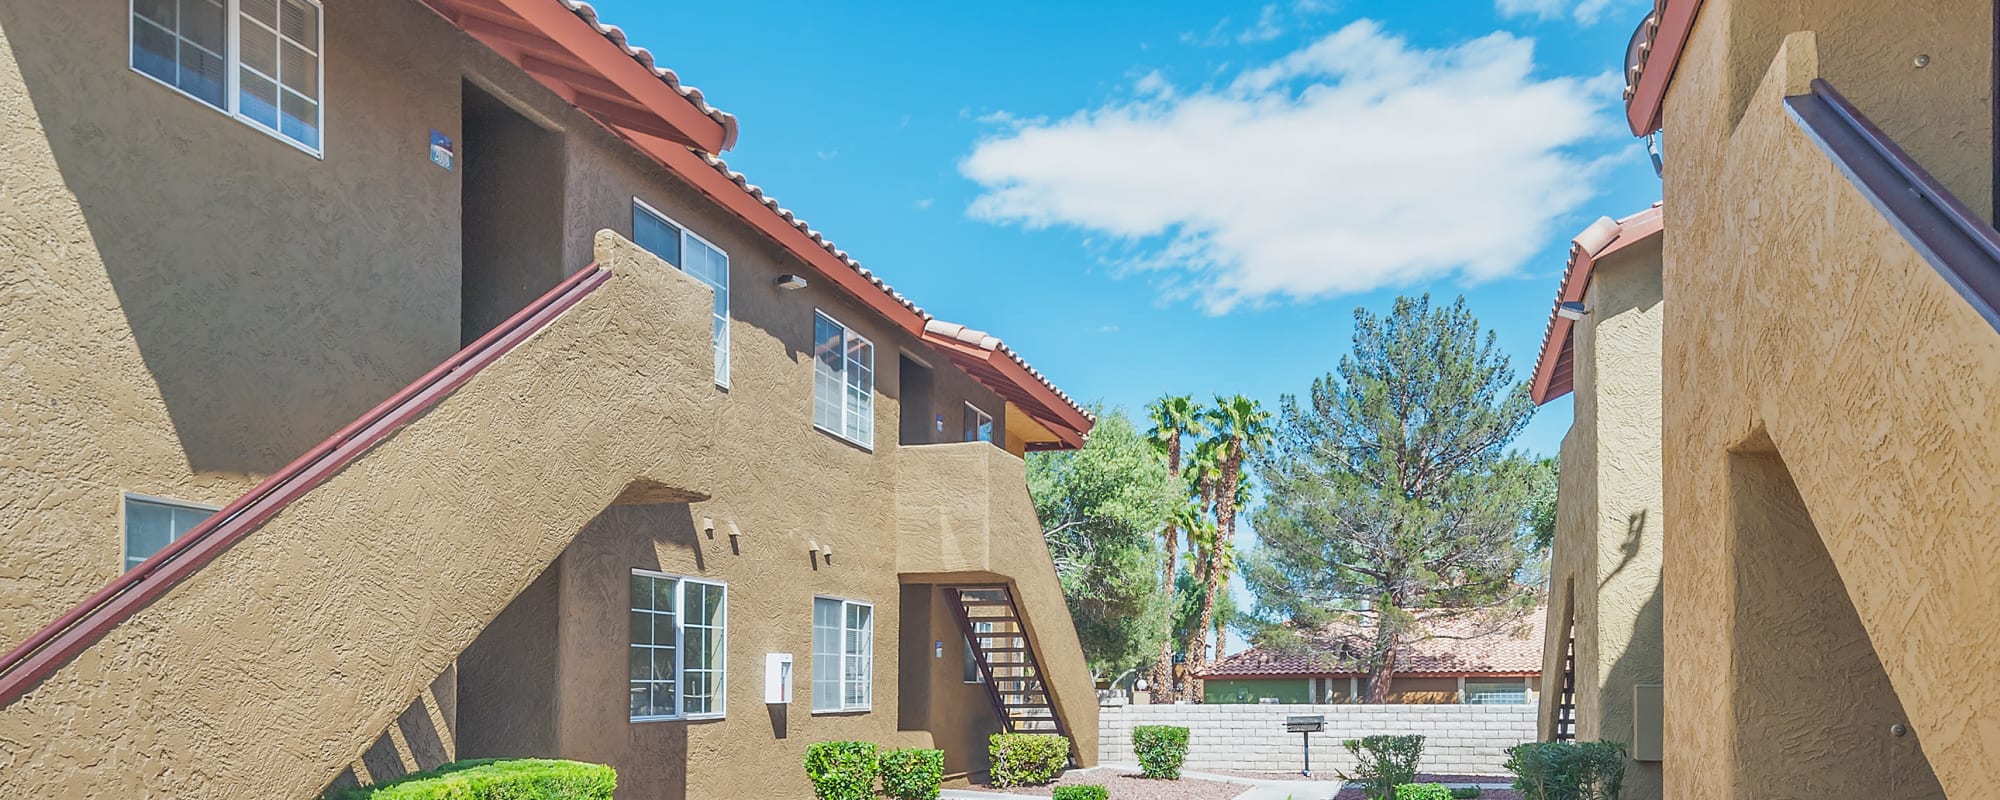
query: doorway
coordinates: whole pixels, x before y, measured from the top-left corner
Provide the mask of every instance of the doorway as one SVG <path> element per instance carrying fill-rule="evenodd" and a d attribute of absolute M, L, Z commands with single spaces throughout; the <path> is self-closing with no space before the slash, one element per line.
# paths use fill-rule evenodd
<path fill-rule="evenodd" d="M 462 88 L 462 115 L 459 146 L 461 177 L 461 345 L 469 344 L 561 281 L 568 271 L 563 263 L 563 145 L 561 133 L 537 124 L 498 97 L 468 82 Z"/>
<path fill-rule="evenodd" d="M 928 367 L 907 355 L 899 355 L 900 416 L 899 423 L 899 443 L 903 445 L 927 444 L 933 442 L 936 425 L 934 418 L 932 374 Z"/>

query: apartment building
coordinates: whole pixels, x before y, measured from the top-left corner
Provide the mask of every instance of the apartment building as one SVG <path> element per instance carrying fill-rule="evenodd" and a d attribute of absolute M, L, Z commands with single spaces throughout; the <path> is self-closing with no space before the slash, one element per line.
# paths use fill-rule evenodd
<path fill-rule="evenodd" d="M 1602 217 L 1573 238 L 1534 372 L 1530 395 L 1540 405 L 1571 395 L 1574 420 L 1560 447 L 1556 529 L 1551 551 L 1546 645 L 1541 652 L 1539 734 L 1543 740 L 1614 740 L 1626 745 L 1628 755 L 1621 798 L 1655 800 L 1661 796 L 1663 653 L 1662 547 L 1667 521 L 1662 512 L 1660 355 L 1662 314 L 1661 271 L 1662 209 L 1656 205 L 1618 220 Z"/>
<path fill-rule="evenodd" d="M 0 0 L 0 534 L 0 784 L 19 797 L 311 797 L 334 783 L 377 781 L 453 759 L 542 755 L 610 763 L 632 799 L 808 795 L 799 757 L 809 742 L 841 738 L 943 748 L 952 774 L 980 772 L 988 732 L 1049 729 L 1073 736 L 1081 763 L 1095 759 L 1096 699 L 1025 489 L 1024 453 L 1081 446 L 1090 416 L 995 336 L 933 318 L 721 161 L 739 125 L 579 0 Z"/>
<path fill-rule="evenodd" d="M 1721 0 L 1662 0 L 1639 25 L 1627 51 L 1626 115 L 1633 134 L 1663 139 L 1662 481 L 1664 518 L 1665 796 L 1672 798 L 1795 797 L 1990 798 L 1993 766 L 2000 761 L 2000 591 L 2000 550 L 1992 535 L 2000 515 L 2000 430 L 1993 409 L 2000 404 L 2000 233 L 1995 233 L 1995 17 L 1992 3 Z"/>

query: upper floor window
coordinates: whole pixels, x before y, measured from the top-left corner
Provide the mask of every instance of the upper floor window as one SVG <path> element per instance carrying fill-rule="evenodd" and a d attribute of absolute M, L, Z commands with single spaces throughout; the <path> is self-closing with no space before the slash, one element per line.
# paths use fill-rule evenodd
<path fill-rule="evenodd" d="M 630 581 L 630 718 L 635 721 L 723 716 L 724 710 L 726 631 L 726 587 L 721 584 L 633 569 Z"/>
<path fill-rule="evenodd" d="M 711 287 L 713 291 L 712 337 L 714 349 L 714 383 L 725 388 L 729 386 L 729 265 L 726 253 L 635 198 L 633 230 L 635 243 Z"/>
<path fill-rule="evenodd" d="M 964 415 L 962 437 L 962 441 L 968 442 L 977 441 L 991 443 L 993 436 L 993 422 L 992 417 L 969 403 L 964 405 Z"/>
<path fill-rule="evenodd" d="M 318 0 L 131 0 L 131 67 L 199 101 L 318 156 L 321 152 L 323 70 L 322 65 L 322 10 Z"/>
<path fill-rule="evenodd" d="M 182 536 L 215 512 L 217 508 L 129 494 L 124 499 L 125 570 L 132 569 Z"/>
<path fill-rule="evenodd" d="M 870 341 L 823 313 L 815 311 L 815 395 L 814 423 L 816 427 L 865 447 L 872 447 L 873 403 L 873 346 Z"/>

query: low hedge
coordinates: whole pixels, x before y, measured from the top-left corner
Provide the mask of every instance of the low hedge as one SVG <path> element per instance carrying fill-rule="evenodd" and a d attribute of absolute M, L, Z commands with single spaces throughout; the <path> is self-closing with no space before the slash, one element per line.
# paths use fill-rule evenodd
<path fill-rule="evenodd" d="M 1135 727 L 1133 733 L 1134 748 L 1143 773 L 1147 778 L 1164 779 L 1178 779 L 1188 751 L 1189 728 L 1179 726 L 1154 725 Z"/>
<path fill-rule="evenodd" d="M 1411 783 L 1397 786 L 1395 790 L 1395 800 L 1453 800 L 1453 795 L 1450 789 L 1439 783 Z"/>
<path fill-rule="evenodd" d="M 850 741 L 816 742 L 808 746 L 804 758 L 804 767 L 818 800 L 870 800 L 874 799 L 879 767 L 879 747 L 873 743 Z"/>
<path fill-rule="evenodd" d="M 1363 795 L 1370 800 L 1395 800 L 1397 786 L 1414 782 L 1426 738 L 1420 735 L 1370 735 L 1359 739 L 1343 740 L 1342 745 L 1354 757 L 1356 764 L 1352 773 L 1338 772 L 1342 779 L 1359 784 Z"/>
<path fill-rule="evenodd" d="M 989 739 L 990 781 L 993 786 L 1004 788 L 1014 786 L 1049 784 L 1060 776 L 1069 760 L 1070 741 L 1066 737 L 1053 734 L 1023 734 L 995 733 Z"/>
<path fill-rule="evenodd" d="M 1095 784 L 1081 784 L 1054 787 L 1051 800 L 1108 800 L 1108 790 L 1106 786 Z"/>
<path fill-rule="evenodd" d="M 1621 791 L 1626 759 L 1624 747 L 1621 743 L 1606 741 L 1585 742 L 1557 741 L 1553 742 L 1529 742 L 1507 748 L 1508 759 L 1504 766 L 1516 775 L 1514 786 L 1525 800 L 1617 800 Z"/>
<path fill-rule="evenodd" d="M 944 753 L 938 749 L 910 748 L 883 751 L 878 760 L 882 790 L 890 797 L 899 800 L 933 800 L 939 796 L 944 773 Z"/>
<path fill-rule="evenodd" d="M 1451 796 L 1457 800 L 1472 800 L 1481 796 L 1482 792 L 1481 788 L 1477 786 L 1470 786 L 1450 789 Z"/>
<path fill-rule="evenodd" d="M 611 800 L 617 783 L 615 771 L 609 766 L 571 761 L 535 759 L 481 759 L 456 762 L 380 784 L 329 791 L 324 800 Z"/>

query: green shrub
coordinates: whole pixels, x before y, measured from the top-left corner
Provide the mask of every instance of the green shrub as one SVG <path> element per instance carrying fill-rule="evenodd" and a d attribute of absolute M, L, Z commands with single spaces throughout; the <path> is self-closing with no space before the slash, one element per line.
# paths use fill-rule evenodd
<path fill-rule="evenodd" d="M 1481 796 L 1482 790 L 1477 786 L 1470 786 L 1450 789 L 1451 796 L 1457 800 L 1472 800 Z"/>
<path fill-rule="evenodd" d="M 846 741 L 831 741 L 809 744 L 804 757 L 804 768 L 814 787 L 815 797 L 819 800 L 870 800 L 874 797 L 879 767 L 879 747 L 873 743 Z"/>
<path fill-rule="evenodd" d="M 1185 727 L 1160 725 L 1136 727 L 1133 732 L 1133 744 L 1144 775 L 1149 778 L 1164 779 L 1178 779 L 1188 751 L 1189 729 Z"/>
<path fill-rule="evenodd" d="M 330 791 L 325 796 L 327 800 L 611 800 L 616 784 L 615 771 L 608 766 L 570 761 L 531 759 L 481 759 L 456 762 L 377 785 Z"/>
<path fill-rule="evenodd" d="M 909 748 L 884 751 L 879 758 L 880 779 L 884 793 L 898 800 L 933 800 L 939 796 L 944 770 L 944 753 L 939 749 Z"/>
<path fill-rule="evenodd" d="M 1420 735 L 1375 735 L 1341 742 L 1343 746 L 1356 758 L 1356 765 L 1352 774 L 1342 772 L 1338 773 L 1343 780 L 1360 783 L 1364 796 L 1372 800 L 1395 800 L 1397 786 L 1414 782 L 1423 748 L 1424 737 Z"/>
<path fill-rule="evenodd" d="M 1070 742 L 1066 737 L 1052 734 L 1019 734 L 997 733 L 989 737 L 990 783 L 997 787 L 1005 787 L 1048 784 L 1060 776 L 1069 759 Z"/>
<path fill-rule="evenodd" d="M 1053 790 L 1051 800 L 1108 800 L 1109 794 L 1106 786 L 1095 784 L 1082 784 L 1078 785 L 1057 786 Z"/>
<path fill-rule="evenodd" d="M 1623 746 L 1617 742 L 1600 741 L 1596 742 L 1529 742 L 1509 748 L 1506 768 L 1515 774 L 1514 788 L 1527 800 L 1616 800 L 1620 793 L 1626 758 Z"/>
<path fill-rule="evenodd" d="M 1395 800 L 1451 800 L 1453 793 L 1442 784 L 1436 783 L 1410 783 L 1397 786 L 1395 790 Z"/>

